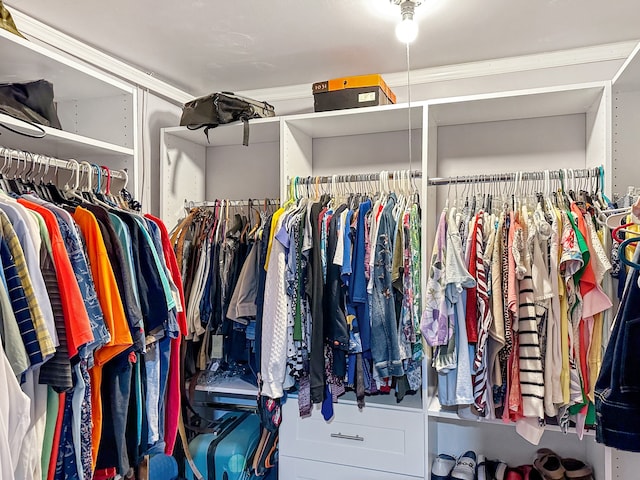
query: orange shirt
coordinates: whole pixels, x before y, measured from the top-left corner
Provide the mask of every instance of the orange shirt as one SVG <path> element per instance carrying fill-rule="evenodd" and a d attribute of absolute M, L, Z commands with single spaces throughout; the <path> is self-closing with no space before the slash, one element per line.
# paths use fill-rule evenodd
<path fill-rule="evenodd" d="M 90 372 L 91 384 L 92 422 L 93 426 L 92 435 L 92 452 L 94 469 L 96 461 L 102 432 L 102 408 L 101 391 L 102 369 L 104 364 L 130 347 L 133 343 L 120 295 L 101 231 L 94 215 L 83 207 L 78 207 L 73 216 L 85 239 L 87 252 L 98 299 L 102 309 L 106 325 L 111 335 L 110 342 L 94 353 L 95 364 Z"/>
<path fill-rule="evenodd" d="M 44 220 L 50 237 L 53 257 L 58 283 L 60 287 L 60 294 L 70 357 L 77 356 L 79 347 L 92 342 L 94 339 L 84 301 L 68 256 L 55 215 L 46 208 L 23 199 L 17 201 L 27 208 L 40 214 Z"/>
<path fill-rule="evenodd" d="M 105 323 L 111 335 L 111 341 L 95 352 L 95 365 L 102 365 L 132 345 L 132 340 L 122 301 L 105 245 L 104 240 L 95 216 L 89 211 L 79 206 L 72 216 L 78 225 L 84 237 L 89 261 L 99 303 L 103 312 Z"/>

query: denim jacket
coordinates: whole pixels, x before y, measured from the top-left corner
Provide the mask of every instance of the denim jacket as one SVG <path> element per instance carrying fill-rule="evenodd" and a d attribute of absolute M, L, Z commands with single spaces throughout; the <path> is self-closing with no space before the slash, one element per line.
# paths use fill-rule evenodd
<path fill-rule="evenodd" d="M 374 278 L 373 289 L 371 297 L 371 350 L 374 363 L 380 377 L 400 376 L 404 374 L 398 341 L 396 313 L 392 282 L 393 243 L 396 229 L 396 224 L 393 214 L 393 209 L 396 203 L 396 196 L 391 193 L 381 214 L 375 248 L 375 257 L 373 274 Z"/>
<path fill-rule="evenodd" d="M 639 273 L 638 269 L 633 269 L 628 277 L 622 300 L 616 316 L 613 332 L 605 353 L 601 370 L 595 387 L 597 424 L 596 438 L 599 443 L 626 451 L 640 452 L 640 368 L 638 360 L 638 348 L 640 344 L 640 287 L 638 283 Z M 640 248 L 634 254 L 634 262 L 639 262 Z"/>

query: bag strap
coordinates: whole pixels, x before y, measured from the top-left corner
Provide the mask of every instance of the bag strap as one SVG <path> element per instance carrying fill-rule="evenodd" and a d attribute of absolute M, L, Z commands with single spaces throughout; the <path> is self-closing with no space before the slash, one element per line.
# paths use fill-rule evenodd
<path fill-rule="evenodd" d="M 194 477 L 198 480 L 205 480 L 204 476 L 201 473 L 197 467 L 190 452 L 185 429 L 182 412 L 181 413 L 179 419 L 179 426 L 178 424 L 180 438 L 183 444 L 183 449 L 185 457 L 193 473 Z"/>
<path fill-rule="evenodd" d="M 182 398 L 178 426 L 179 435 L 181 439 L 183 452 L 188 463 L 194 475 L 197 480 L 205 480 L 204 476 L 201 473 L 196 466 L 190 451 L 188 439 L 186 433 L 184 418 L 186 407 L 193 411 L 186 391 L 184 386 L 185 376 L 185 371 L 184 367 L 186 352 L 184 336 L 183 336 L 180 347 L 180 380 L 181 396 Z"/>
<path fill-rule="evenodd" d="M 20 135 L 32 138 L 43 138 L 46 136 L 46 132 L 41 126 L 37 124 L 21 118 L 16 117 L 5 112 L 1 112 L 4 114 L 22 122 L 34 128 L 40 132 L 38 133 L 33 133 L 26 131 L 21 131 L 7 125 L 0 121 L 0 127 L 4 128 L 7 130 Z"/>
<path fill-rule="evenodd" d="M 243 146 L 248 146 L 249 144 L 249 121 L 247 117 L 243 116 L 241 119 L 243 123 Z"/>

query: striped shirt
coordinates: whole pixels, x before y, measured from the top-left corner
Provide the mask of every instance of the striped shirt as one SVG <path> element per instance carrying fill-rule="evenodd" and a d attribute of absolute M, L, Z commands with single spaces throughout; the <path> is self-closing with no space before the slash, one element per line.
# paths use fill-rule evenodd
<path fill-rule="evenodd" d="M 43 358 L 26 297 L 14 262 L 5 239 L 0 237 L 0 254 L 9 296 L 11 304 L 29 360 L 32 366 L 39 364 L 43 362 Z"/>
<path fill-rule="evenodd" d="M 8 217 L 4 212 L 0 210 L 0 226 L 2 229 L 3 238 L 6 242 L 13 259 L 16 271 L 22 286 L 34 327 L 36 335 L 44 359 L 54 354 L 56 349 L 46 324 L 43 313 L 37 300 L 35 294 L 22 248 L 15 232 Z"/>
<path fill-rule="evenodd" d="M 524 274 L 518 283 L 519 316 L 518 321 L 520 384 L 523 406 L 523 413 L 525 417 L 544 418 L 544 377 L 542 369 L 542 362 L 534 293 L 529 252 L 525 245 L 525 233 L 522 227 L 518 226 L 514 243 L 514 254 L 516 249 L 520 252 L 522 261 L 520 265 Z"/>

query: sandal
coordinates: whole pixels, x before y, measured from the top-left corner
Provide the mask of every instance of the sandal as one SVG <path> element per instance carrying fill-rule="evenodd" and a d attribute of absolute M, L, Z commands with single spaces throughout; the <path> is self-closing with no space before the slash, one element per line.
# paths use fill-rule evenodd
<path fill-rule="evenodd" d="M 583 480 L 594 480 L 592 467 L 579 460 L 571 458 L 567 458 L 562 460 L 562 464 L 565 470 L 566 479 Z"/>
<path fill-rule="evenodd" d="M 563 466 L 561 458 L 555 453 L 549 449 L 541 449 L 537 451 L 537 456 L 534 461 L 533 466 L 543 478 L 545 480 L 565 480 L 565 467 Z"/>

